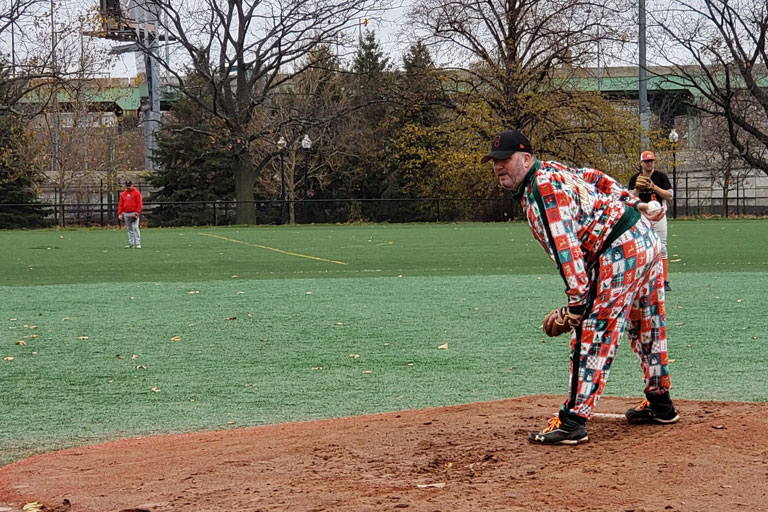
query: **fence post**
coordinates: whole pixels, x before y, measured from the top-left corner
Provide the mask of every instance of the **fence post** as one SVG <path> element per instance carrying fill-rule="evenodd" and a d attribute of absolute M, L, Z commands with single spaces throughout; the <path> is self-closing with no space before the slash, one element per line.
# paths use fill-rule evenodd
<path fill-rule="evenodd" d="M 217 220 L 217 210 L 216 206 L 217 202 L 215 199 L 213 202 L 213 210 L 214 226 L 216 226 L 218 225 Z"/>
<path fill-rule="evenodd" d="M 437 199 L 437 222 L 440 222 L 440 220 L 441 214 L 440 216 L 441 210 L 440 212 L 441 202 L 439 196 Z"/>

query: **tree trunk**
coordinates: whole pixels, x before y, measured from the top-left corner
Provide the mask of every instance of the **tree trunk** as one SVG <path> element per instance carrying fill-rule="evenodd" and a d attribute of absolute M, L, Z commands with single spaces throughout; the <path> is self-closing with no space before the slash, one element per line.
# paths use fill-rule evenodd
<path fill-rule="evenodd" d="M 296 225 L 295 204 L 295 195 L 292 190 L 289 194 L 289 201 L 288 205 L 289 213 L 289 225 Z"/>
<path fill-rule="evenodd" d="M 254 200 L 254 187 L 256 176 L 253 166 L 246 154 L 245 157 L 235 159 L 235 166 L 234 170 L 235 185 L 236 211 L 235 219 L 237 224 L 250 225 L 256 224 L 256 216 Z"/>

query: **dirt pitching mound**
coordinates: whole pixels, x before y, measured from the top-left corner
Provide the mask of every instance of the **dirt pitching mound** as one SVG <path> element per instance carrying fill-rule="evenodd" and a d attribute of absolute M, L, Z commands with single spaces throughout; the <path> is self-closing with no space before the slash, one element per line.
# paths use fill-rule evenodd
<path fill-rule="evenodd" d="M 562 401 L 559 397 L 537 396 L 490 402 L 320 421 L 290 423 L 243 429 L 126 440 L 38 455 L 0 468 L 0 511 L 19 512 L 26 503 L 37 502 L 42 510 L 62 512 L 295 511 L 536 511 L 768 511 L 768 404 L 676 401 L 682 417 L 676 425 L 631 426 L 614 416 L 639 403 L 637 399 L 604 397 L 588 427 L 590 442 L 576 447 L 531 445 L 525 438 L 529 431 L 541 429 Z"/>

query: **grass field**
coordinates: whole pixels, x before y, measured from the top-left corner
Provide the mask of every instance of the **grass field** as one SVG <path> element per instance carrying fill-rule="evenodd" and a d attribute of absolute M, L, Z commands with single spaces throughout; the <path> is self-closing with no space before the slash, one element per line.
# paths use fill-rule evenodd
<path fill-rule="evenodd" d="M 566 337 L 548 340 L 538 328 L 545 313 L 564 302 L 563 282 L 523 223 L 497 224 L 367 225 L 288 227 L 143 229 L 141 250 L 122 249 L 127 237 L 122 230 L 0 231 L 0 358 L 0 465 L 36 452 L 122 437 L 216 429 L 471 402 L 540 393 L 565 394 L 567 384 L 568 348 Z M 766 308 L 768 222 L 761 220 L 678 222 L 670 223 L 670 266 L 673 291 L 668 294 L 668 326 L 674 395 L 681 398 L 768 401 L 768 341 L 761 318 Z M 613 367 L 606 394 L 641 396 L 642 381 L 635 357 L 625 343 Z"/>

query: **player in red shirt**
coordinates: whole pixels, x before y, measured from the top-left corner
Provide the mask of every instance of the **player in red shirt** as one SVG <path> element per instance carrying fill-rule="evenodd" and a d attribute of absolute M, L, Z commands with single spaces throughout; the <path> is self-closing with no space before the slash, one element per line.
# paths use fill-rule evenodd
<path fill-rule="evenodd" d="M 131 181 L 126 181 L 125 186 L 125 190 L 120 194 L 118 205 L 118 217 L 123 219 L 125 224 L 128 235 L 128 244 L 125 248 L 141 248 L 141 242 L 139 224 L 139 218 L 143 204 L 141 193 L 133 185 Z"/>

